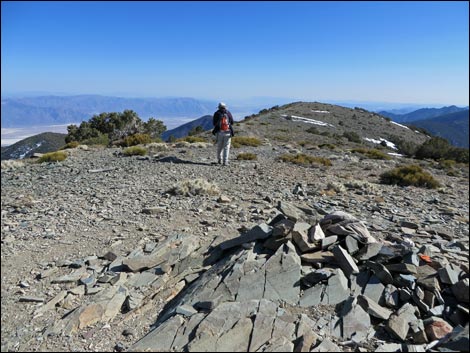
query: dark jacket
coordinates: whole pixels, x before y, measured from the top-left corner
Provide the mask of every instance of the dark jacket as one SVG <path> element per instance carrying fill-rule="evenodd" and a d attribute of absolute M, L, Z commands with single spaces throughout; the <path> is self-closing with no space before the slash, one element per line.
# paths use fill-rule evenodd
<path fill-rule="evenodd" d="M 231 134 L 231 136 L 234 136 L 234 134 L 232 126 L 234 122 L 232 115 L 229 110 L 223 109 L 219 109 L 214 113 L 213 118 L 213 124 L 214 128 L 211 132 L 215 135 L 220 129 L 220 121 L 223 115 L 226 113 L 229 119 L 229 126 Z"/>

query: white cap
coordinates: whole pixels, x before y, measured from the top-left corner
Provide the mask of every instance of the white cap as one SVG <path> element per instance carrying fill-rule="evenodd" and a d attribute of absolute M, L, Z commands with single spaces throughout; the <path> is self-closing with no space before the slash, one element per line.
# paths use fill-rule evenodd
<path fill-rule="evenodd" d="M 224 102 L 220 102 L 218 105 L 218 108 L 226 108 L 226 104 Z"/>

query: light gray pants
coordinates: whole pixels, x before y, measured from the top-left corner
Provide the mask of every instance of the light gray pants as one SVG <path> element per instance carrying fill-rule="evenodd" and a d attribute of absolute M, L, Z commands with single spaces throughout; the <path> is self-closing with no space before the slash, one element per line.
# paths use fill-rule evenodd
<path fill-rule="evenodd" d="M 218 132 L 217 135 L 217 152 L 218 164 L 223 163 L 224 165 L 228 164 L 228 160 L 229 156 L 231 140 L 231 136 L 230 132 Z"/>

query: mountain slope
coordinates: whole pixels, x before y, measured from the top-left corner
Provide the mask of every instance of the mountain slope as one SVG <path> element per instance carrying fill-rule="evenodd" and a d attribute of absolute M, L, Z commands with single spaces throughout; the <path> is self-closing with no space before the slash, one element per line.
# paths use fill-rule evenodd
<path fill-rule="evenodd" d="M 66 134 L 46 132 L 22 140 L 10 146 L 1 148 L 1 160 L 12 159 L 21 159 L 31 157 L 35 153 L 45 153 L 55 151 L 64 146 Z"/>
<path fill-rule="evenodd" d="M 378 112 L 380 115 L 388 117 L 392 119 L 397 122 L 409 122 L 417 120 L 421 120 L 434 118 L 439 116 L 461 111 L 468 110 L 468 107 L 461 108 L 454 105 L 440 108 L 427 108 L 419 109 L 409 113 L 405 114 L 395 114 L 391 112 L 385 111 Z"/>
<path fill-rule="evenodd" d="M 454 146 L 468 148 L 469 146 L 469 109 L 463 111 L 442 115 L 431 119 L 427 119 L 412 121 L 411 124 L 418 127 L 422 127 L 434 135 L 445 138 Z"/>
<path fill-rule="evenodd" d="M 207 130 L 212 129 L 212 115 L 205 115 L 205 116 L 184 124 L 176 128 L 166 131 L 162 134 L 162 138 L 165 142 L 170 136 L 174 136 L 175 138 L 179 138 L 187 136 L 189 132 L 195 127 L 202 126 L 203 130 Z"/>
<path fill-rule="evenodd" d="M 395 123 L 375 113 L 359 108 L 352 109 L 329 104 L 314 102 L 296 102 L 289 104 L 264 110 L 260 113 L 247 118 L 241 123 L 235 123 L 234 129 L 236 135 L 245 134 L 256 137 L 265 138 L 271 141 L 291 142 L 295 144 L 295 141 L 312 145 L 333 144 L 331 145 L 346 144 L 350 145 L 360 143 L 372 146 L 379 144 L 383 139 L 391 142 L 401 140 L 416 144 L 422 144 L 428 137 L 403 125 Z M 359 140 L 354 143 L 350 140 Z"/>

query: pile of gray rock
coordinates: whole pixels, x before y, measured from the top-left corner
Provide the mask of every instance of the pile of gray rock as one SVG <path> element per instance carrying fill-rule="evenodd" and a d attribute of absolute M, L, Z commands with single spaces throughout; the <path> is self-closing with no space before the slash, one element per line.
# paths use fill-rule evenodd
<path fill-rule="evenodd" d="M 344 212 L 336 212 L 327 215 L 317 224 L 311 225 L 298 220 L 296 209 L 293 205 L 279 203 L 279 208 L 282 212 L 268 224 L 261 224 L 238 237 L 219 244 L 215 251 L 221 259 L 216 263 L 167 307 L 157 321 L 155 329 L 133 346 L 130 350 L 184 351 L 340 351 L 342 347 L 354 347 L 365 351 L 372 346 L 380 351 L 468 350 L 468 312 L 469 294 L 468 264 L 461 267 L 433 260 L 432 246 L 424 246 L 418 249 L 408 244 L 385 244 L 372 237 L 363 222 Z M 324 305 L 334 306 L 333 315 L 312 319 L 306 313 Z M 305 309 L 305 313 L 294 314 L 294 308 Z"/>
<path fill-rule="evenodd" d="M 391 243 L 374 238 L 364 223 L 346 212 L 338 211 L 328 214 L 313 224 L 306 222 L 301 209 L 285 202 L 279 202 L 277 215 L 268 223 L 262 223 L 233 238 L 206 249 L 192 236 L 183 234 L 170 237 L 159 243 L 148 243 L 124 256 L 111 252 L 66 263 L 39 274 L 37 278 L 62 286 L 62 291 L 35 311 L 35 316 L 42 315 L 59 305 L 71 311 L 44 330 L 44 336 L 69 335 L 99 323 L 109 323 L 120 313 L 139 315 L 143 308 L 156 311 L 157 300 L 163 307 L 151 332 L 130 347 L 131 351 L 342 351 L 355 349 L 361 351 L 465 351 L 469 349 L 468 334 L 469 277 L 468 262 L 459 265 L 434 256 L 439 249 L 429 244 L 416 248 L 412 242 Z M 21 301 L 43 301 L 24 296 Z M 401 224 L 404 230 L 414 224 Z"/>

